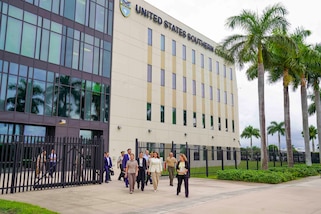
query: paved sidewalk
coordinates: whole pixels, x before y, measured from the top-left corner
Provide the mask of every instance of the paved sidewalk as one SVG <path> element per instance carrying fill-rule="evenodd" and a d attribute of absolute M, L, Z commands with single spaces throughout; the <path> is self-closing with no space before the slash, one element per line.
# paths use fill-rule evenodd
<path fill-rule="evenodd" d="M 319 176 L 315 176 L 282 184 L 275 185 L 202 179 L 190 178 L 190 198 L 185 198 L 183 185 L 181 194 L 176 197 L 176 179 L 173 187 L 169 185 L 168 178 L 162 178 L 157 192 L 153 191 L 152 185 L 148 185 L 143 192 L 136 188 L 134 194 L 130 194 L 122 181 L 114 180 L 106 184 L 64 188 L 11 194 L 5 195 L 0 195 L 0 198 L 5 199 L 25 202 L 35 204 L 63 214 L 74 213 L 78 214 L 87 213 L 100 213 L 149 214 L 166 213 L 185 214 L 194 213 L 245 214 L 269 213 L 278 214 L 283 214 L 287 213 L 296 214 L 321 214 L 321 180 Z"/>

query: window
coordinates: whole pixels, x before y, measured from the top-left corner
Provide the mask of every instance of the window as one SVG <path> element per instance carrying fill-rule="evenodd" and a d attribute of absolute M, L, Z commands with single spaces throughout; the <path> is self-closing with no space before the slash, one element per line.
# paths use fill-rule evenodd
<path fill-rule="evenodd" d="M 163 69 L 161 69 L 161 86 L 165 86 L 165 70 Z"/>
<path fill-rule="evenodd" d="M 176 124 L 176 108 L 172 108 L 172 124 Z"/>
<path fill-rule="evenodd" d="M 209 86 L 209 87 L 210 100 L 213 100 L 213 91 L 212 86 Z"/>
<path fill-rule="evenodd" d="M 186 87 L 187 87 L 186 84 L 186 78 L 187 77 L 183 76 L 183 92 L 187 93 L 186 92 L 187 90 Z"/>
<path fill-rule="evenodd" d="M 228 132 L 228 119 L 225 119 L 225 124 L 226 132 Z"/>
<path fill-rule="evenodd" d="M 18 54 L 19 54 L 20 50 L 22 29 L 22 22 L 16 19 L 10 17 L 8 18 L 7 31 L 5 47 L 5 50 L 11 52 Z M 10 7 L 11 9 L 11 6 Z"/>
<path fill-rule="evenodd" d="M 232 130 L 233 134 L 235 131 L 235 127 L 234 120 L 232 120 Z"/>
<path fill-rule="evenodd" d="M 219 63 L 220 62 L 216 61 L 216 72 L 218 76 L 220 72 L 219 69 Z"/>
<path fill-rule="evenodd" d="M 195 51 L 196 50 L 192 49 L 192 64 L 196 64 L 195 59 Z"/>
<path fill-rule="evenodd" d="M 224 104 L 227 104 L 227 93 L 228 92 L 224 91 Z"/>
<path fill-rule="evenodd" d="M 206 125 L 205 114 L 202 114 L 202 123 L 204 130 L 206 127 Z"/>
<path fill-rule="evenodd" d="M 187 126 L 187 111 L 185 110 L 183 110 L 183 125 L 186 126 Z"/>
<path fill-rule="evenodd" d="M 232 92 L 231 95 L 231 105 L 234 106 L 234 96 Z"/>
<path fill-rule="evenodd" d="M 227 73 L 226 69 L 226 65 L 223 66 L 224 78 L 226 78 L 226 71 Z"/>
<path fill-rule="evenodd" d="M 212 114 L 210 117 L 210 124 L 212 131 L 214 128 L 214 118 Z"/>
<path fill-rule="evenodd" d="M 205 87 L 204 83 L 201 84 L 202 94 L 202 98 L 205 98 Z"/>
<path fill-rule="evenodd" d="M 152 65 L 149 65 L 148 63 L 147 70 L 147 80 L 148 82 L 152 82 Z"/>
<path fill-rule="evenodd" d="M 196 95 L 196 81 L 194 80 L 192 81 L 193 87 L 193 95 Z"/>
<path fill-rule="evenodd" d="M 233 80 L 233 71 L 231 67 L 230 70 L 230 80 Z"/>
<path fill-rule="evenodd" d="M 204 56 L 205 55 L 201 54 L 201 68 L 204 68 Z"/>
<path fill-rule="evenodd" d="M 223 151 L 221 147 L 217 147 L 217 160 L 222 160 L 223 158 Z"/>
<path fill-rule="evenodd" d="M 194 113 L 193 111 L 193 127 L 197 127 L 197 120 L 196 116 L 197 116 L 195 111 Z"/>
<path fill-rule="evenodd" d="M 180 153 L 185 154 L 186 154 L 186 145 L 182 144 L 180 144 Z"/>
<path fill-rule="evenodd" d="M 217 89 L 217 102 L 220 102 L 220 89 Z"/>
<path fill-rule="evenodd" d="M 147 120 L 150 121 L 151 121 L 151 109 L 152 111 L 151 107 L 151 103 L 147 103 Z"/>
<path fill-rule="evenodd" d="M 176 41 L 174 40 L 172 40 L 172 55 L 175 56 L 176 56 Z"/>
<path fill-rule="evenodd" d="M 172 89 L 176 89 L 176 74 L 174 73 L 172 73 Z"/>
<path fill-rule="evenodd" d="M 165 51 L 165 36 L 163 35 L 161 35 L 161 51 Z"/>
<path fill-rule="evenodd" d="M 152 46 L 152 29 L 148 28 L 148 45 L 151 46 Z"/>
<path fill-rule="evenodd" d="M 182 45 L 182 58 L 185 62 L 186 58 L 186 46 L 184 45 Z"/>
<path fill-rule="evenodd" d="M 222 118 L 218 117 L 218 130 L 221 131 L 221 119 Z"/>
<path fill-rule="evenodd" d="M 160 107 L 160 122 L 164 123 L 165 121 L 165 108 L 162 104 Z"/>
<path fill-rule="evenodd" d="M 212 71 L 212 58 L 209 57 L 208 60 L 208 70 L 211 71 Z"/>

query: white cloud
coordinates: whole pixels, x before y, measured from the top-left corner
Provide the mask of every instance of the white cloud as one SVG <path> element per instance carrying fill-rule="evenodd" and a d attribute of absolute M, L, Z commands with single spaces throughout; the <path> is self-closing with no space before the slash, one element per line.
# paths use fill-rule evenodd
<path fill-rule="evenodd" d="M 302 27 L 312 31 L 312 35 L 306 40 L 312 44 L 321 42 L 321 20 L 316 17 L 320 12 L 318 0 L 309 0 L 305 2 L 290 0 L 283 0 L 279 1 L 273 0 L 196 0 L 144 0 L 153 5 L 182 22 L 218 43 L 222 41 L 226 36 L 236 33 L 225 28 L 225 23 L 227 18 L 231 16 L 238 15 L 243 9 L 250 10 L 260 13 L 268 6 L 278 3 L 284 5 L 289 12 L 287 18 L 291 25 L 291 31 L 298 27 Z M 237 73 L 239 97 L 240 133 L 246 125 L 251 125 L 259 129 L 257 90 L 257 80 L 250 82 L 246 79 L 244 70 Z M 280 122 L 284 120 L 283 111 L 283 95 L 282 82 L 272 85 L 266 84 L 265 88 L 266 118 L 266 126 L 269 126 L 271 121 L 275 121 Z M 294 93 L 290 87 L 290 106 L 292 139 L 292 143 L 296 146 L 300 147 L 304 146 L 303 139 L 301 135 L 302 127 L 300 93 L 299 89 Z M 269 144 L 277 144 L 277 135 L 267 137 Z M 309 117 L 309 123 L 315 126 L 316 122 L 315 117 Z M 250 143 L 245 139 L 241 139 L 242 146 L 246 146 Z M 253 145 L 259 146 L 260 139 L 254 139 Z M 285 147 L 285 140 L 283 136 L 282 140 L 282 147 Z"/>

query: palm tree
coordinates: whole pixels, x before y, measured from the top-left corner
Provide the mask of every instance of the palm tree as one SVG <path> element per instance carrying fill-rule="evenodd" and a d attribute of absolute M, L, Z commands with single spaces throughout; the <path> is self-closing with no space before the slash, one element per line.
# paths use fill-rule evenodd
<path fill-rule="evenodd" d="M 282 122 L 278 123 L 276 121 L 272 121 L 270 126 L 267 127 L 268 134 L 271 134 L 273 136 L 276 132 L 278 135 L 278 151 L 281 152 L 281 144 L 280 139 L 281 135 L 284 136 L 285 132 L 284 124 L 286 123 Z"/>
<path fill-rule="evenodd" d="M 298 68 L 296 71 L 297 77 L 294 82 L 295 89 L 300 84 L 301 104 L 302 113 L 303 131 L 304 135 L 305 153 L 305 157 L 306 165 L 311 166 L 312 162 L 310 148 L 309 132 L 308 115 L 308 106 L 307 101 L 308 97 L 307 95 L 308 79 L 310 78 L 311 72 L 308 68 L 309 68 L 312 61 L 311 58 L 315 58 L 315 52 L 311 50 L 309 46 L 305 44 L 305 38 L 311 34 L 309 30 L 298 29 L 292 36 L 298 47 L 298 52 L 297 56 L 295 60 L 295 64 L 298 64 Z"/>
<path fill-rule="evenodd" d="M 268 163 L 266 141 L 266 134 L 264 92 L 264 49 L 266 49 L 266 43 L 273 38 L 272 31 L 276 29 L 281 29 L 285 31 L 289 25 L 287 21 L 284 17 L 287 13 L 287 11 L 281 4 L 277 4 L 271 7 L 267 7 L 263 12 L 262 16 L 253 11 L 243 10 L 240 15 L 228 18 L 226 24 L 229 28 L 234 29 L 238 27 L 245 31 L 245 35 L 239 34 L 228 36 L 221 46 L 217 47 L 216 53 L 226 59 L 232 62 L 237 62 L 242 67 L 246 63 L 257 63 L 258 75 L 258 89 L 259 109 L 259 113 L 261 137 L 261 161 L 262 169 L 267 170 L 268 168 Z"/>
<path fill-rule="evenodd" d="M 315 52 L 315 57 L 310 58 L 316 61 L 311 63 L 309 69 L 311 69 L 311 72 L 309 76 L 309 83 L 310 81 L 313 87 L 314 95 L 315 100 L 314 100 L 316 115 L 317 125 L 317 129 L 321 130 L 321 112 L 320 93 L 319 80 L 321 76 L 321 64 L 319 63 L 321 58 L 321 44 L 316 44 L 313 49 Z M 321 164 L 321 154 L 320 150 L 321 146 L 321 131 L 320 131 L 318 133 L 319 158 Z M 309 109 L 310 109 L 309 113 L 313 113 L 313 112 L 310 108 L 313 108 L 310 106 Z"/>
<path fill-rule="evenodd" d="M 316 139 L 318 131 L 317 130 L 313 125 L 310 125 L 309 128 L 309 138 L 312 142 L 312 152 L 315 152 L 315 147 L 314 140 Z"/>
<path fill-rule="evenodd" d="M 292 168 L 294 164 L 293 159 L 290 122 L 290 111 L 289 94 L 288 89 L 290 84 L 294 82 L 294 88 L 301 84 L 301 97 L 302 117 L 304 132 L 308 134 L 308 123 L 307 102 L 306 65 L 305 58 L 308 52 L 307 46 L 304 43 L 304 38 L 310 35 L 310 31 L 305 30 L 298 28 L 291 36 L 287 36 L 284 32 L 276 31 L 277 35 L 282 39 L 272 41 L 269 46 L 269 55 L 271 58 L 267 67 L 270 71 L 270 81 L 274 82 L 283 77 L 284 110 L 284 113 L 286 141 L 287 148 L 288 166 Z M 306 165 L 310 165 L 312 164 L 308 137 L 305 137 Z"/>
<path fill-rule="evenodd" d="M 252 143 L 252 139 L 253 137 L 258 138 L 260 137 L 260 134 L 258 129 L 257 128 L 253 128 L 250 124 L 249 126 L 245 127 L 242 133 L 241 134 L 241 138 L 251 139 L 250 140 L 251 155 L 251 159 L 253 159 L 253 154 Z"/>

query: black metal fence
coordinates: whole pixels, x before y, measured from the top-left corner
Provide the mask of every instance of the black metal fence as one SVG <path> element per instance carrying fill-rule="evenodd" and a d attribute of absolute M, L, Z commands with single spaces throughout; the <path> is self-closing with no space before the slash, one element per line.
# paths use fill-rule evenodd
<path fill-rule="evenodd" d="M 66 137 L 62 138 L 7 135 L 0 135 L 0 190 L 2 194 L 21 192 L 41 189 L 54 188 L 78 185 L 102 183 L 103 155 L 103 139 L 94 139 L 72 138 Z"/>
<path fill-rule="evenodd" d="M 182 153 L 186 155 L 190 165 L 191 169 L 190 174 L 205 174 L 208 176 L 211 172 L 213 166 L 220 167 L 223 169 L 228 166 L 231 166 L 237 168 L 241 161 L 241 153 L 239 148 L 233 148 L 229 147 L 225 148 L 219 147 L 210 147 L 195 145 L 189 145 L 188 143 L 182 144 L 170 144 L 158 143 L 140 142 L 136 139 L 136 149 L 135 147 L 136 155 L 137 156 L 139 152 L 147 150 L 151 151 L 155 151 L 159 153 L 160 157 L 165 161 L 168 156 L 170 152 L 173 152 L 174 157 L 179 158 L 179 154 Z"/>
<path fill-rule="evenodd" d="M 158 143 L 140 142 L 136 139 L 136 157 L 138 152 L 147 150 L 152 151 L 157 151 L 164 162 L 169 153 L 173 151 L 174 157 L 179 158 L 179 154 L 184 153 L 187 157 L 191 168 L 190 175 L 203 175 L 207 176 L 216 174 L 218 168 L 223 170 L 227 168 L 231 169 L 232 168 L 238 169 L 239 168 L 256 170 L 260 169 L 260 162 L 261 158 L 260 153 L 254 152 L 253 154 L 249 151 L 244 151 L 237 148 L 225 147 L 203 146 L 184 144 L 170 144 Z M 268 151 L 269 159 L 269 167 L 287 166 L 287 156 L 285 152 L 280 153 L 273 151 Z M 293 153 L 294 163 L 305 163 L 305 156 L 304 152 Z M 312 159 L 312 163 L 320 163 L 319 157 L 319 153 L 311 153 Z"/>

